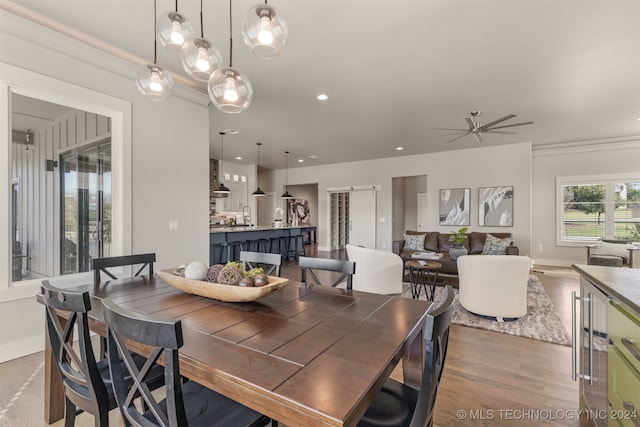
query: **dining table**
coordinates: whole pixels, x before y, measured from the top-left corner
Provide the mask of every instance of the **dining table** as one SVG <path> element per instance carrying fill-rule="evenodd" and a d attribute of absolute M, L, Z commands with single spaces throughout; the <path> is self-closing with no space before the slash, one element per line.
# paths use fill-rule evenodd
<path fill-rule="evenodd" d="M 108 298 L 123 307 L 156 317 L 180 319 L 185 343 L 180 349 L 180 371 L 183 376 L 247 406 L 287 426 L 355 426 L 397 364 L 402 361 L 403 381 L 418 390 L 421 383 L 425 348 L 422 336 L 432 302 L 289 281 L 286 286 L 256 301 L 238 303 L 226 302 L 190 294 L 175 288 L 157 276 L 145 275 L 66 288 L 75 291 L 88 291 L 91 296 L 92 308 L 89 314 L 90 328 L 101 336 L 106 336 L 106 326 L 103 318 L 101 301 Z M 45 360 L 45 420 L 51 424 L 64 416 L 64 396 L 60 376 L 47 341 Z M 66 314 L 58 313 L 62 320 Z"/>

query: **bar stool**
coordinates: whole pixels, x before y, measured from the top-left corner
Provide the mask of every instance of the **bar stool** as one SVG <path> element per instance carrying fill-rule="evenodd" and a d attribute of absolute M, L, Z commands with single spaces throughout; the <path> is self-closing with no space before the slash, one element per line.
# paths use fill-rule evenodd
<path fill-rule="evenodd" d="M 253 242 L 255 243 L 254 251 L 259 252 L 267 253 L 270 252 L 270 239 L 266 238 L 259 238 L 261 239 L 257 239 Z"/>
<path fill-rule="evenodd" d="M 304 243 L 304 237 L 302 233 L 297 235 L 292 235 L 288 236 L 287 251 L 287 256 L 288 258 L 292 252 L 293 254 L 293 258 L 297 260 L 301 252 L 302 256 L 306 256 L 306 253 Z"/>
<path fill-rule="evenodd" d="M 221 264 L 238 259 L 240 251 L 244 250 L 245 241 L 235 241 L 233 242 L 223 242 L 215 244 L 214 247 L 219 247 L 220 249 L 218 260 L 218 263 Z M 224 256 L 225 252 L 226 248 L 226 257 Z"/>
<path fill-rule="evenodd" d="M 288 236 L 279 236 L 270 238 L 270 252 L 273 253 L 277 253 L 282 254 L 283 258 L 288 259 Z M 274 245 L 275 247 L 275 252 L 274 251 Z"/>

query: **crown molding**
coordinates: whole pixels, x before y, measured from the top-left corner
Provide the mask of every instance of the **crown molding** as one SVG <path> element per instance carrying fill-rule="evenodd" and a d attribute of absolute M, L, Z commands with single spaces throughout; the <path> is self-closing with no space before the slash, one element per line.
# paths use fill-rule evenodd
<path fill-rule="evenodd" d="M 619 137 L 593 140 L 541 145 L 532 147 L 532 157 L 537 157 L 566 154 L 573 154 L 616 150 L 640 148 L 640 136 L 633 136 Z"/>
<path fill-rule="evenodd" d="M 137 70 L 142 66 L 150 61 L 132 54 L 102 41 L 7 0 L 0 0 L 0 8 L 13 15 L 17 19 L 3 19 L 0 32 L 20 39 L 69 57 L 132 81 L 133 85 Z M 174 95 L 188 101 L 201 105 L 208 105 L 209 101 L 208 96 L 196 82 L 182 75 L 171 72 L 176 84 Z"/>

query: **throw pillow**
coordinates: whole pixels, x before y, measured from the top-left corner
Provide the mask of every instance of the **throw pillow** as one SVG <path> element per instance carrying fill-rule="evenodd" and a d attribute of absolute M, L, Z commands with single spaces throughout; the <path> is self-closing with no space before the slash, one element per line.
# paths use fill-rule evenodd
<path fill-rule="evenodd" d="M 512 239 L 509 237 L 502 239 L 496 237 L 490 234 L 487 234 L 483 251 L 482 252 L 483 255 L 506 255 L 507 251 L 507 247 L 511 245 Z"/>
<path fill-rule="evenodd" d="M 424 251 L 424 243 L 426 234 L 412 235 L 407 234 L 403 234 L 404 240 L 404 250 Z"/>

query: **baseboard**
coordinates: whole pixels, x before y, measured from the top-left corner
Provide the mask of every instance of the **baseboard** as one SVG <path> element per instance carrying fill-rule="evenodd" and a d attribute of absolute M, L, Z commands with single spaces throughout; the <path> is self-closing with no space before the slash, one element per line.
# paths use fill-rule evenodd
<path fill-rule="evenodd" d="M 573 261 L 553 259 L 533 259 L 533 263 L 534 267 L 542 265 L 560 267 L 569 267 L 573 264 L 579 263 L 580 262 Z"/>
<path fill-rule="evenodd" d="M 15 359 L 39 352 L 44 350 L 45 337 L 44 334 L 38 334 L 40 335 L 27 337 L 23 339 L 17 340 L 10 343 L 4 343 L 0 348 L 0 363 Z"/>

